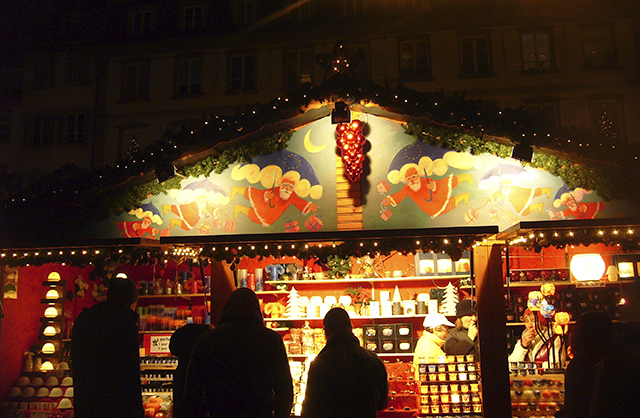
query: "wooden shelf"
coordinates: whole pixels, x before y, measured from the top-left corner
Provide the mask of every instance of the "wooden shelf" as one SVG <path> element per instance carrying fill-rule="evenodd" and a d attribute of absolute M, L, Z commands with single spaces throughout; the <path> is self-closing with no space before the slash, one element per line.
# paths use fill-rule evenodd
<path fill-rule="evenodd" d="M 351 321 L 358 320 L 364 320 L 387 319 L 401 319 L 420 318 L 424 318 L 427 314 L 419 314 L 415 315 L 403 315 L 381 316 L 377 316 L 373 317 L 369 316 L 360 316 L 350 317 Z M 264 318 L 264 321 L 282 322 L 289 321 L 322 321 L 324 318 L 308 318 L 304 317 L 296 318 L 279 317 L 277 318 Z M 287 329 L 286 327 L 282 329 Z"/>
<path fill-rule="evenodd" d="M 289 292 L 288 291 L 280 290 L 274 290 L 270 291 L 256 291 L 255 293 L 258 295 L 266 295 L 270 294 L 272 295 L 285 294 L 289 294 Z"/>
<path fill-rule="evenodd" d="M 539 286 L 546 283 L 552 284 L 555 286 L 578 286 L 582 283 L 592 283 L 590 282 L 576 282 L 567 280 L 565 281 L 544 281 L 532 281 L 514 282 L 510 282 L 503 287 L 534 287 Z M 603 281 L 596 281 L 592 282 L 598 284 L 598 286 L 592 286 L 597 287 L 611 286 L 619 284 L 627 284 L 634 283 L 634 280 L 620 280 L 615 282 Z M 592 287 L 590 286 L 584 286 L 587 287 Z"/>
<path fill-rule="evenodd" d="M 567 267 L 551 267 L 547 268 L 532 268 L 518 269 L 510 268 L 509 271 L 544 271 L 563 270 L 569 270 L 569 268 Z"/>
<path fill-rule="evenodd" d="M 320 284 L 343 283 L 366 282 L 370 283 L 385 282 L 398 282 L 417 281 L 440 280 L 444 280 L 461 279 L 470 277 L 471 273 L 467 274 L 461 275 L 422 276 L 414 277 L 416 276 L 395 278 L 362 278 L 340 279 L 301 280 L 287 280 L 265 281 L 266 284 L 276 285 L 279 284 Z"/>
<path fill-rule="evenodd" d="M 182 298 L 189 299 L 195 297 L 202 297 L 206 295 L 203 293 L 197 293 L 195 294 L 172 294 L 150 295 L 139 295 L 139 299 L 161 298 Z"/>

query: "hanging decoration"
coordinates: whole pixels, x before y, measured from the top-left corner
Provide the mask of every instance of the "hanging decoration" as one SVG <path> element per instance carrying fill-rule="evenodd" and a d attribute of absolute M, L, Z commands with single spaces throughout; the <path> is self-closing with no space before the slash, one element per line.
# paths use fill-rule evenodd
<path fill-rule="evenodd" d="M 341 153 L 341 158 L 344 165 L 345 175 L 351 182 L 358 182 L 363 171 L 363 165 L 365 160 L 364 149 L 366 139 L 363 133 L 363 123 L 357 119 L 347 123 L 338 124 L 336 128 L 336 141 Z"/>

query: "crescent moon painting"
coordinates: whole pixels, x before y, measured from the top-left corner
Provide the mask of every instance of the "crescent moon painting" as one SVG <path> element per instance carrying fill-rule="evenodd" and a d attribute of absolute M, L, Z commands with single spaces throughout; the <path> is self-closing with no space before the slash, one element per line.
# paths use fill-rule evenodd
<path fill-rule="evenodd" d="M 321 152 L 325 148 L 327 144 L 326 143 L 320 146 L 313 144 L 310 139 L 310 136 L 311 128 L 306 134 L 304 138 L 304 146 L 306 150 L 310 153 L 316 153 Z"/>

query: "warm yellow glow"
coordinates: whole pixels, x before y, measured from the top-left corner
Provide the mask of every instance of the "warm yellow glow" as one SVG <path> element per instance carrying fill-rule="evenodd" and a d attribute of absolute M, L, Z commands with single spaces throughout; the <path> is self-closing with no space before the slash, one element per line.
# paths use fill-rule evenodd
<path fill-rule="evenodd" d="M 54 367 L 51 361 L 46 361 L 42 363 L 40 370 L 43 371 L 50 371 L 54 370 Z"/>
<path fill-rule="evenodd" d="M 48 342 L 43 345 L 42 350 L 43 353 L 48 355 L 53 354 L 54 354 L 56 350 L 54 344 L 50 342 Z"/>
<path fill-rule="evenodd" d="M 56 335 L 58 331 L 57 330 L 54 326 L 50 325 L 44 328 L 43 333 L 44 336 L 51 337 Z"/>
<path fill-rule="evenodd" d="M 633 262 L 620 262 L 618 263 L 618 267 L 619 277 L 622 278 L 629 278 L 634 277 L 634 271 Z"/>
<path fill-rule="evenodd" d="M 49 289 L 46 294 L 46 299 L 51 300 L 55 300 L 59 298 L 60 296 L 57 290 L 55 289 Z"/>
<path fill-rule="evenodd" d="M 48 281 L 51 282 L 57 282 L 61 280 L 61 277 L 59 273 L 55 272 L 51 272 L 48 276 Z"/>
<path fill-rule="evenodd" d="M 121 272 L 117 274 L 116 277 L 117 278 L 127 279 L 128 278 L 126 274 L 127 273 Z"/>
<path fill-rule="evenodd" d="M 601 279 L 605 272 L 606 268 L 604 260 L 600 254 L 593 253 L 591 254 L 577 254 L 572 257 L 570 264 L 570 270 L 574 277 L 579 281 L 596 281 Z"/>
<path fill-rule="evenodd" d="M 59 314 L 58 310 L 57 308 L 53 306 L 48 306 L 50 307 L 47 307 L 44 313 L 44 316 L 47 318 L 56 318 Z"/>

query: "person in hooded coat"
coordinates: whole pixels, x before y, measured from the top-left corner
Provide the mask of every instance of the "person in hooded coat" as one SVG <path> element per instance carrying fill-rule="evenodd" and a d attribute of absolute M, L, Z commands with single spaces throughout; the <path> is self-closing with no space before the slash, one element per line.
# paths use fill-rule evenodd
<path fill-rule="evenodd" d="M 253 291 L 247 288 L 240 288 L 231 293 L 224 305 L 219 322 L 216 327 L 201 336 L 192 351 L 186 378 L 185 395 L 190 417 L 197 418 L 208 416 L 212 418 L 289 418 L 293 402 L 293 385 L 287 356 L 282 337 L 276 332 L 265 327 L 257 296 Z"/>
<path fill-rule="evenodd" d="M 71 341 L 71 363 L 74 381 L 74 413 L 77 418 L 140 418 L 144 416 L 141 391 L 140 370 L 138 314 L 134 311 L 138 296 L 136 285 L 130 278 L 113 278 L 109 282 L 106 300 L 82 311 L 74 323 Z"/>
<path fill-rule="evenodd" d="M 173 397 L 172 418 L 190 418 L 186 413 L 188 410 L 185 400 L 184 389 L 189 362 L 193 348 L 196 344 L 201 335 L 212 329 L 211 324 L 192 324 L 183 325 L 173 333 L 170 340 L 169 349 L 172 355 L 178 358 L 178 364 L 173 376 Z"/>
<path fill-rule="evenodd" d="M 478 361 L 479 357 L 478 338 L 478 331 L 476 309 L 476 302 L 469 299 L 464 299 L 459 301 L 456 307 L 456 318 L 455 327 L 448 333 L 444 346 L 444 352 L 448 355 L 474 355 L 474 361 Z"/>
<path fill-rule="evenodd" d="M 323 323 L 327 340 L 326 345 L 311 364 L 309 370 L 306 390 L 301 413 L 302 418 L 376 418 L 376 412 L 385 408 L 387 404 L 388 385 L 386 368 L 376 354 L 361 347 L 358 339 L 354 336 L 350 319 L 347 312 L 339 307 L 334 307 L 326 314 Z"/>

